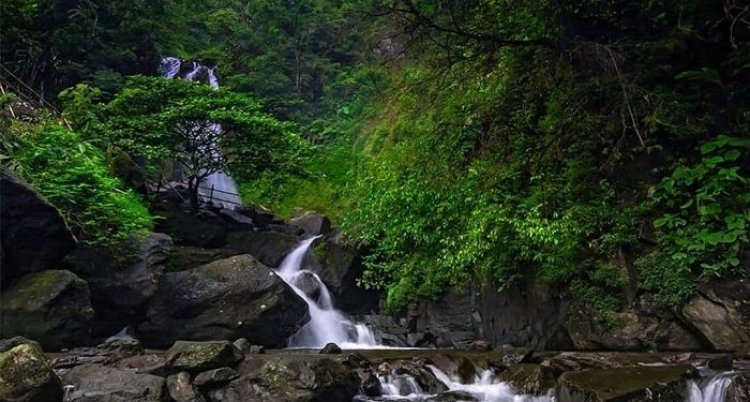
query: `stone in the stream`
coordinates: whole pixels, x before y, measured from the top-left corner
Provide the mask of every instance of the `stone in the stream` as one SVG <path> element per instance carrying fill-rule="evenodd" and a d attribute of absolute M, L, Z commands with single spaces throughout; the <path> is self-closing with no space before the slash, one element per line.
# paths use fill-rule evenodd
<path fill-rule="evenodd" d="M 551 369 L 539 365 L 531 364 L 517 364 L 511 366 L 498 375 L 497 379 L 502 382 L 508 383 L 513 389 L 516 394 L 521 394 L 544 395 L 555 387 L 555 378 Z"/>
<path fill-rule="evenodd" d="M 176 402 L 205 402 L 205 399 L 191 382 L 190 374 L 186 372 L 178 372 L 180 373 L 173 374 L 167 377 L 167 387 L 170 397 Z"/>
<path fill-rule="evenodd" d="M 683 401 L 687 378 L 694 372 L 693 366 L 679 365 L 680 366 L 630 367 L 602 370 L 589 370 L 563 373 L 558 380 L 556 390 L 557 402 L 563 402 L 596 401 L 600 402 L 617 401 L 653 400 L 658 401 Z"/>
<path fill-rule="evenodd" d="M 215 388 L 239 377 L 239 373 L 235 370 L 229 367 L 223 367 L 203 372 L 197 375 L 193 381 L 195 385 L 201 388 Z"/>
<path fill-rule="evenodd" d="M 231 342 L 225 341 L 192 342 L 188 341 L 178 341 L 166 352 L 166 362 L 172 369 L 180 371 L 198 372 L 226 366 L 232 366 L 243 360 L 243 355 Z"/>
<path fill-rule="evenodd" d="M 319 280 L 315 276 L 312 272 L 304 270 L 299 272 L 299 275 L 296 277 L 294 285 L 309 297 L 313 300 L 317 300 L 321 293 L 321 284 Z"/>
<path fill-rule="evenodd" d="M 87 284 L 72 272 L 60 270 L 47 270 L 26 275 L 19 279 L 2 293 L 2 303 L 0 303 L 0 338 L 21 335 L 37 340 L 47 350 L 58 350 L 62 348 L 84 343 L 88 340 L 88 324 L 94 313 L 89 300 L 89 290 Z"/>
<path fill-rule="evenodd" d="M 247 338 L 250 343 L 270 347 L 284 347 L 288 337 L 297 332 L 309 319 L 309 312 L 305 302 L 271 270 L 250 255 L 239 255 L 207 264 L 193 269 L 165 274 L 156 297 L 151 300 L 148 312 L 148 320 L 140 325 L 138 335 L 144 345 L 152 347 L 166 347 L 178 340 L 213 340 Z"/>
<path fill-rule="evenodd" d="M 442 392 L 434 396 L 427 398 L 424 402 L 468 402 L 479 401 L 476 396 L 466 391 L 457 390 L 448 391 Z"/>
<path fill-rule="evenodd" d="M 0 172 L 0 244 L 2 248 L 0 255 L 0 286 L 5 287 L 17 278 L 26 274 L 54 267 L 76 244 L 74 238 L 57 209 L 26 183 L 14 174 L 4 169 Z"/>
<path fill-rule="evenodd" d="M 725 402 L 746 402 L 750 401 L 750 373 L 744 372 L 746 373 L 740 373 L 733 378 L 727 390 Z"/>
<path fill-rule="evenodd" d="M 164 402 L 166 395 L 165 378 L 148 374 L 139 374 L 134 372 L 101 365 L 88 364 L 75 367 L 63 375 L 62 379 L 65 386 L 72 386 L 72 390 L 66 394 L 65 402 L 125 401 L 134 402 Z"/>
<path fill-rule="evenodd" d="M 38 344 L 32 342 L 28 343 L 16 343 L 22 340 L 16 339 L 15 345 L 0 353 L 0 401 L 25 402 L 59 402 L 63 396 L 63 389 L 60 381 L 48 364 Z"/>
<path fill-rule="evenodd" d="M 333 343 L 327 343 L 320 351 L 319 353 L 324 354 L 338 354 L 342 353 L 342 350 L 337 344 Z"/>
<path fill-rule="evenodd" d="M 362 381 L 361 387 L 362 391 L 365 395 L 373 397 L 380 396 L 382 393 L 382 387 L 380 381 L 376 375 L 372 373 L 368 373 Z"/>

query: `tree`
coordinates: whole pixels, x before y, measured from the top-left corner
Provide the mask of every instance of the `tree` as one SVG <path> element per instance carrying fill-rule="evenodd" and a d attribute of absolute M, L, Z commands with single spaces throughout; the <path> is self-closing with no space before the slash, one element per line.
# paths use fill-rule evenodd
<path fill-rule="evenodd" d="M 123 89 L 107 103 L 92 103 L 101 124 L 88 124 L 89 130 L 98 131 L 95 135 L 107 138 L 112 145 L 146 159 L 150 165 L 172 160 L 181 165 L 187 178 L 192 207 L 198 207 L 198 189 L 202 180 L 217 172 L 229 172 L 244 179 L 251 179 L 267 169 L 278 168 L 290 161 L 300 143 L 288 124 L 279 121 L 264 112 L 260 103 L 247 96 L 222 89 L 215 90 L 204 84 L 158 77 L 135 76 L 128 79 Z M 67 100 L 66 110 L 77 109 L 71 100 L 82 98 L 75 95 L 89 92 L 88 100 L 96 94 L 84 86 L 79 86 L 62 97 Z"/>

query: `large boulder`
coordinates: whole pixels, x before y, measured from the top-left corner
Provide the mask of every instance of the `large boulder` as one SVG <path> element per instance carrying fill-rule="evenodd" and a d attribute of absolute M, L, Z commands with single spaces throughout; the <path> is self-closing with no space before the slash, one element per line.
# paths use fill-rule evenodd
<path fill-rule="evenodd" d="M 648 400 L 678 402 L 685 400 L 684 392 L 686 388 L 686 381 L 694 371 L 693 366 L 681 365 L 680 366 L 638 367 L 631 367 L 602 370 L 589 370 L 563 373 L 558 380 L 556 391 L 557 400 L 561 402 L 577 402 L 592 401 L 596 402 L 621 401 L 635 401 Z"/>
<path fill-rule="evenodd" d="M 232 366 L 239 362 L 243 359 L 243 355 L 235 345 L 228 341 L 216 341 L 200 342 L 178 341 L 167 351 L 166 360 L 168 365 L 173 369 L 177 371 L 198 372 L 226 366 Z"/>
<path fill-rule="evenodd" d="M 238 255 L 244 252 L 225 248 L 216 249 L 204 248 L 189 246 L 174 246 L 171 250 L 170 254 L 166 262 L 166 270 L 172 272 L 177 271 L 181 271 L 197 267 L 218 260 Z"/>
<path fill-rule="evenodd" d="M 307 306 L 303 300 L 271 270 L 250 255 L 239 255 L 207 264 L 193 269 L 165 274 L 156 297 L 151 300 L 148 312 L 148 320 L 139 326 L 139 338 L 148 346 L 165 347 L 180 339 L 201 341 L 246 338 L 252 343 L 272 347 L 282 347 L 286 345 L 286 339 L 297 331 L 309 318 Z"/>
<path fill-rule="evenodd" d="M 747 302 L 750 298 L 750 283 L 736 281 L 718 282 L 703 286 L 698 294 L 691 299 L 682 309 L 681 313 L 684 320 L 689 327 L 694 328 L 707 344 L 715 350 L 724 351 L 746 350 L 750 345 L 750 306 Z"/>
<path fill-rule="evenodd" d="M 90 293 L 87 284 L 72 272 L 60 270 L 48 270 L 26 275 L 18 280 L 2 293 L 2 302 L 0 306 L 0 337 L 10 337 L 19 335 L 38 340 L 45 349 L 54 350 L 87 342 L 89 321 L 95 315 L 90 303 Z"/>
<path fill-rule="evenodd" d="M 259 231 L 257 232 L 247 231 L 235 232 L 229 235 L 227 248 L 243 253 L 250 254 L 269 267 L 278 267 L 285 257 L 298 246 L 300 241 L 299 237 L 295 235 L 277 231 Z"/>
<path fill-rule="evenodd" d="M 512 365 L 498 376 L 498 380 L 502 382 L 507 383 L 511 386 L 516 394 L 546 395 L 555 385 L 555 379 L 552 370 L 544 366 L 532 364 L 523 363 Z"/>
<path fill-rule="evenodd" d="M 71 270 L 87 281 L 91 291 L 92 303 L 96 312 L 95 323 L 96 335 L 107 336 L 128 325 L 137 324 L 145 315 L 147 301 L 155 295 L 165 268 L 165 262 L 168 256 L 172 242 L 169 236 L 159 233 L 152 233 L 147 237 L 136 241 L 132 246 L 130 260 L 126 263 L 122 263 L 109 251 L 100 247 L 80 244 L 65 260 Z"/>
<path fill-rule="evenodd" d="M 308 236 L 327 235 L 331 230 L 331 222 L 325 215 L 310 211 L 307 211 L 302 213 L 290 220 L 290 223 L 298 227 L 302 230 L 304 235 Z"/>
<path fill-rule="evenodd" d="M 241 377 L 234 380 L 222 388 L 209 392 L 210 401 L 233 402 L 256 401 L 286 401 L 309 402 L 336 401 L 351 401 L 358 392 L 360 385 L 360 378 L 355 372 L 344 365 L 334 360 L 326 358 L 309 359 L 296 356 L 281 357 L 281 356 L 260 362 L 256 361 L 244 363 L 240 368 Z"/>
<path fill-rule="evenodd" d="M 471 292 L 461 292 L 449 289 L 437 302 L 429 301 L 423 301 L 418 304 L 416 313 L 412 313 L 416 318 L 416 333 L 429 335 L 434 345 L 440 347 L 452 347 L 470 343 L 481 338 L 481 320 L 476 310 L 475 295 Z"/>
<path fill-rule="evenodd" d="M 46 361 L 40 347 L 34 343 L 22 343 L 0 353 L 0 401 L 27 402 L 59 402 L 63 396 L 63 389 L 60 381 Z"/>
<path fill-rule="evenodd" d="M 164 378 L 149 374 L 142 374 L 100 365 L 87 364 L 75 367 L 63 375 L 63 383 L 71 389 L 66 396 L 66 402 L 96 402 L 100 401 L 125 402 L 163 402 L 167 395 Z"/>
<path fill-rule="evenodd" d="M 364 289 L 357 285 L 364 271 L 361 252 L 353 246 L 348 244 L 340 235 L 323 239 L 314 246 L 314 255 L 320 266 L 317 270 L 321 279 L 325 283 L 335 300 L 336 307 L 350 314 L 367 314 L 377 311 L 380 293 L 376 291 Z"/>
<path fill-rule="evenodd" d="M 15 279 L 25 274 L 35 272 L 52 267 L 75 246 L 75 240 L 57 209 L 53 206 L 27 184 L 10 172 L 3 170 L 0 174 L 0 243 L 2 247 L 0 254 L 0 286 L 6 287 Z"/>
<path fill-rule="evenodd" d="M 166 204 L 162 204 L 155 212 L 163 218 L 158 220 L 156 230 L 170 235 L 174 239 L 175 245 L 192 246 L 206 248 L 218 248 L 225 245 L 229 231 L 229 224 L 214 212 L 203 210 L 195 212 L 188 209 L 181 209 L 178 207 L 165 207 Z"/>

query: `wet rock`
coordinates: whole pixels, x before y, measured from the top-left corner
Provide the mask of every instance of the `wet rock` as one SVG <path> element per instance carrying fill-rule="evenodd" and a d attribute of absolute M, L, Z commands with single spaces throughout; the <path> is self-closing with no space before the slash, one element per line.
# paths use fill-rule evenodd
<path fill-rule="evenodd" d="M 239 206 L 235 208 L 236 212 L 251 219 L 254 225 L 260 228 L 267 227 L 270 223 L 275 222 L 281 222 L 281 220 L 274 215 L 271 211 L 259 206 Z"/>
<path fill-rule="evenodd" d="M 381 384 L 377 376 L 372 373 L 368 373 L 362 382 L 361 388 L 364 395 L 371 396 L 371 397 L 380 396 L 382 393 L 382 389 Z"/>
<path fill-rule="evenodd" d="M 127 357 L 116 362 L 115 367 L 122 370 L 132 371 L 138 373 L 151 374 L 164 377 L 167 374 L 168 370 L 165 358 L 155 354 L 145 354 L 142 355 Z"/>
<path fill-rule="evenodd" d="M 189 270 L 164 274 L 157 297 L 151 300 L 148 312 L 148 321 L 140 324 L 138 335 L 145 345 L 164 347 L 177 340 L 209 340 L 247 338 L 250 343 L 272 347 L 284 347 L 287 338 L 298 331 L 309 319 L 307 304 L 271 270 L 249 255 L 241 255 L 217 261 Z"/>
<path fill-rule="evenodd" d="M 331 222 L 325 215 L 310 211 L 306 211 L 290 220 L 290 223 L 301 228 L 305 236 L 315 236 L 328 234 L 331 230 Z"/>
<path fill-rule="evenodd" d="M 324 354 L 341 354 L 342 352 L 341 348 L 336 344 L 334 343 L 327 343 L 320 351 L 319 353 Z"/>
<path fill-rule="evenodd" d="M 179 372 L 179 373 L 168 376 L 166 382 L 169 395 L 176 402 L 204 402 L 205 398 L 200 393 L 190 380 L 190 374 L 186 372 Z"/>
<path fill-rule="evenodd" d="M 223 248 L 219 249 L 213 249 L 188 246 L 174 246 L 171 251 L 166 263 L 166 270 L 170 272 L 182 271 L 204 265 L 214 261 L 223 259 L 242 254 L 242 252 L 235 250 Z"/>
<path fill-rule="evenodd" d="M 371 362 L 364 356 L 360 352 L 355 352 L 347 355 L 342 362 L 345 366 L 352 368 L 358 368 L 362 369 L 371 367 Z"/>
<path fill-rule="evenodd" d="M 732 351 L 742 349 L 750 343 L 750 314 L 749 307 L 742 305 L 750 296 L 750 289 L 744 283 L 734 282 L 726 282 L 710 285 L 692 298 L 682 309 L 682 315 L 687 324 L 696 329 L 703 338 L 714 350 L 725 351 Z"/>
<path fill-rule="evenodd" d="M 378 310 L 379 292 L 364 289 L 358 286 L 358 281 L 361 277 L 364 270 L 360 251 L 350 245 L 340 236 L 326 237 L 314 245 L 313 249 L 317 262 L 321 265 L 318 271 L 321 279 L 326 285 L 337 302 L 337 307 L 348 314 L 367 314 Z"/>
<path fill-rule="evenodd" d="M 37 342 L 21 336 L 15 336 L 8 339 L 0 339 L 0 354 L 18 346 L 27 344 L 32 345 L 41 349 L 41 345 Z"/>
<path fill-rule="evenodd" d="M 132 249 L 124 253 L 131 253 L 129 263 L 123 264 L 108 250 L 101 247 L 86 245 L 80 245 L 66 257 L 65 264 L 74 272 L 87 282 L 91 291 L 92 304 L 96 313 L 93 323 L 95 336 L 106 336 L 129 324 L 137 323 L 145 317 L 146 303 L 155 295 L 165 268 L 164 265 L 172 244 L 171 237 L 161 233 L 152 233 L 145 238 L 134 241 L 131 245 Z"/>
<path fill-rule="evenodd" d="M 46 350 L 58 350 L 63 347 L 86 343 L 88 336 L 88 323 L 94 314 L 89 301 L 89 290 L 87 284 L 72 272 L 59 270 L 48 270 L 26 275 L 18 280 L 2 294 L 3 301 L 0 305 L 0 337 L 24 336 L 37 340 Z"/>
<path fill-rule="evenodd" d="M 163 219 L 158 220 L 156 230 L 170 235 L 174 240 L 175 244 L 183 246 L 192 246 L 204 248 L 219 248 L 223 246 L 227 243 L 228 225 L 223 219 L 213 212 L 202 210 L 196 212 L 175 208 L 163 208 L 163 203 L 161 208 L 157 209 L 157 214 L 163 217 Z"/>
<path fill-rule="evenodd" d="M 0 243 L 2 247 L 0 254 L 0 286 L 5 287 L 23 275 L 54 267 L 75 245 L 75 240 L 57 209 L 20 178 L 6 170 L 1 170 L 0 175 Z"/>
<path fill-rule="evenodd" d="M 200 388 L 215 388 L 239 377 L 238 372 L 228 366 L 200 373 L 194 378 L 194 384 Z"/>
<path fill-rule="evenodd" d="M 198 342 L 178 341 L 166 352 L 166 362 L 172 369 L 180 371 L 198 372 L 226 366 L 232 366 L 241 361 L 244 357 L 237 348 L 231 343 L 227 341 Z"/>
<path fill-rule="evenodd" d="M 146 374 L 140 374 L 105 366 L 89 364 L 75 367 L 63 375 L 63 383 L 67 386 L 72 386 L 72 391 L 66 395 L 66 402 L 124 401 L 137 402 L 163 402 L 166 396 L 165 381 L 162 377 Z"/>
<path fill-rule="evenodd" d="M 298 288 L 309 297 L 313 300 L 317 300 L 321 293 L 321 282 L 317 279 L 313 273 L 305 270 L 299 272 L 294 284 Z"/>
<path fill-rule="evenodd" d="M 726 396 L 726 402 L 745 402 L 750 401 L 750 373 L 744 372 L 746 373 L 741 373 L 734 377 L 727 389 Z"/>
<path fill-rule="evenodd" d="M 680 401 L 684 400 L 685 381 L 695 370 L 690 366 L 662 366 L 660 367 L 632 367 L 602 370 L 590 370 L 564 373 L 558 380 L 556 391 L 557 400 L 561 402 L 582 401 L 630 401 L 643 400 Z"/>
<path fill-rule="evenodd" d="M 516 394 L 544 395 L 555 387 L 555 378 L 551 369 L 539 365 L 531 364 L 517 364 L 510 367 L 498 375 L 498 380 L 509 384 L 513 389 Z"/>
<path fill-rule="evenodd" d="M 45 359 L 40 347 L 34 343 L 20 343 L 0 353 L 0 401 L 25 402 L 58 402 L 62 399 L 63 393 L 62 384 Z"/>
<path fill-rule="evenodd" d="M 248 340 L 244 338 L 240 338 L 234 342 L 235 347 L 237 347 L 243 355 L 252 354 L 265 354 L 265 348 L 261 345 L 252 345 Z"/>
<path fill-rule="evenodd" d="M 256 232 L 244 231 L 229 234 L 227 248 L 239 252 L 250 254 L 269 267 L 278 267 L 282 260 L 299 244 L 299 237 L 293 234 L 289 234 L 275 231 L 261 231 Z"/>
<path fill-rule="evenodd" d="M 129 327 L 126 327 L 117 334 L 108 338 L 101 344 L 96 347 L 105 354 L 117 359 L 142 354 L 144 350 L 139 340 L 135 338 L 130 334 Z"/>

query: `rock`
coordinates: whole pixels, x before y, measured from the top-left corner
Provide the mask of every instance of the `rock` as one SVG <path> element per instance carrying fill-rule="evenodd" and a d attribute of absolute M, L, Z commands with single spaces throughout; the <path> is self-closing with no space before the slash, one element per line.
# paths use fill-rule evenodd
<path fill-rule="evenodd" d="M 237 231 L 238 230 L 253 230 L 255 227 L 253 220 L 249 217 L 234 210 L 226 208 L 221 208 L 215 211 L 229 226 L 231 230 Z"/>
<path fill-rule="evenodd" d="M 245 338 L 240 338 L 233 343 L 243 355 L 250 354 L 265 354 L 265 348 L 261 345 L 253 345 Z"/>
<path fill-rule="evenodd" d="M 230 367 L 223 367 L 220 368 L 200 373 L 195 377 L 194 384 L 201 388 L 215 388 L 239 377 L 239 373 Z"/>
<path fill-rule="evenodd" d="M 429 333 L 435 337 L 434 343 L 439 347 L 452 347 L 456 345 L 471 343 L 481 338 L 480 334 L 481 320 L 476 312 L 474 297 L 473 293 L 461 293 L 450 289 L 438 302 L 424 301 L 419 303 L 416 314 L 417 318 L 416 327 L 416 332 Z"/>
<path fill-rule="evenodd" d="M 18 280 L 1 294 L 3 301 L 0 305 L 0 337 L 24 336 L 37 340 L 45 349 L 54 350 L 86 342 L 88 338 L 88 323 L 94 314 L 89 301 L 90 292 L 86 283 L 71 272 L 59 270 L 48 270 L 26 275 Z"/>
<path fill-rule="evenodd" d="M 567 327 L 569 335 L 575 350 L 604 350 L 637 351 L 655 349 L 655 343 L 659 322 L 657 318 L 643 315 L 631 311 L 611 313 L 612 321 L 606 324 L 596 319 L 596 315 L 582 304 L 576 303 L 571 309 L 573 310 L 568 317 Z"/>
<path fill-rule="evenodd" d="M 133 252 L 130 263 L 123 264 L 108 250 L 98 247 L 80 244 L 65 260 L 70 269 L 86 281 L 91 291 L 93 307 L 97 314 L 94 320 L 96 329 L 95 335 L 100 336 L 112 333 L 129 324 L 135 324 L 145 318 L 145 311 L 147 303 L 155 294 L 165 270 L 165 263 L 173 241 L 169 236 L 159 233 L 152 233 L 147 237 L 136 241 L 132 244 Z"/>
<path fill-rule="evenodd" d="M 229 234 L 227 248 L 240 252 L 250 254 L 269 267 L 278 267 L 284 258 L 294 249 L 299 245 L 299 238 L 295 235 L 272 231 L 249 232 L 245 231 L 243 232 L 237 232 Z"/>
<path fill-rule="evenodd" d="M 733 378 L 726 392 L 726 402 L 746 402 L 750 401 L 750 373 L 746 372 L 744 373 L 740 373 Z"/>
<path fill-rule="evenodd" d="M 570 372 L 563 373 L 558 380 L 556 391 L 557 401 L 561 402 L 584 401 L 598 401 L 602 402 L 615 401 L 653 400 L 662 401 L 684 401 L 683 393 L 686 385 L 686 380 L 695 370 L 690 366 L 676 366 L 644 367 L 632 367 L 602 370 L 593 370 Z"/>
<path fill-rule="evenodd" d="M 714 350 L 723 351 L 733 351 L 745 348 L 750 342 L 750 307 L 743 304 L 750 298 L 750 291 L 747 285 L 737 282 L 714 283 L 708 288 L 704 288 L 682 308 L 682 317 L 689 326 L 696 329 L 702 337 Z"/>
<path fill-rule="evenodd" d="M 0 401 L 25 402 L 59 402 L 63 396 L 63 390 L 61 382 L 47 363 L 40 347 L 34 343 L 22 343 L 0 353 Z"/>
<path fill-rule="evenodd" d="M 414 343 L 409 343 L 407 338 L 411 335 L 407 333 L 407 328 L 394 317 L 389 315 L 373 314 L 368 315 L 359 315 L 353 317 L 355 321 L 363 324 L 372 329 L 377 343 L 387 346 L 402 347 L 414 346 Z"/>
<path fill-rule="evenodd" d="M 195 342 L 183 341 L 178 341 L 166 352 L 166 361 L 168 366 L 177 371 L 199 372 L 216 368 L 235 365 L 243 359 L 243 355 L 233 344 L 228 341 Z"/>
<path fill-rule="evenodd" d="M 377 376 L 373 373 L 369 373 L 363 380 L 361 386 L 362 391 L 364 395 L 374 397 L 382 395 L 382 387 L 380 382 Z"/>
<path fill-rule="evenodd" d="M 516 394 L 546 395 L 549 391 L 555 387 L 555 378 L 551 369 L 539 365 L 531 364 L 517 364 L 511 366 L 506 370 L 501 373 L 497 377 L 499 381 L 507 383 L 511 386 Z"/>
<path fill-rule="evenodd" d="M 167 273 L 162 280 L 158 294 L 151 302 L 148 312 L 148 321 L 139 325 L 139 337 L 144 344 L 156 347 L 165 347 L 177 340 L 207 340 L 247 338 L 251 343 L 271 347 L 285 347 L 287 338 L 298 331 L 310 318 L 306 303 L 273 272 L 250 255 L 239 255 L 181 272 Z"/>
<path fill-rule="evenodd" d="M 167 387 L 170 397 L 176 402 L 204 402 L 205 398 L 201 395 L 197 389 L 190 381 L 190 374 L 186 372 L 179 372 L 179 373 L 171 375 L 167 377 Z"/>
<path fill-rule="evenodd" d="M 144 354 L 142 355 L 127 357 L 116 362 L 115 367 L 122 370 L 132 371 L 139 373 L 151 374 L 163 377 L 167 374 L 168 370 L 165 358 L 155 354 Z"/>
<path fill-rule="evenodd" d="M 361 253 L 355 247 L 348 245 L 342 237 L 337 236 L 330 238 L 326 238 L 313 245 L 315 259 L 320 263 L 319 276 L 326 285 L 336 301 L 338 308 L 349 314 L 368 314 L 378 310 L 378 305 L 380 294 L 376 291 L 363 289 L 357 285 L 364 271 Z"/>
<path fill-rule="evenodd" d="M 54 267 L 75 245 L 74 238 L 57 209 L 53 206 L 30 186 L 15 175 L 3 169 L 0 173 L 0 243 L 2 247 L 0 254 L 0 286 L 6 287 L 14 280 L 26 274 Z"/>
<path fill-rule="evenodd" d="M 296 278 L 294 284 L 299 289 L 309 297 L 314 300 L 317 300 L 321 293 L 321 283 L 315 276 L 312 272 L 304 270 L 299 272 L 299 274 Z"/>
<path fill-rule="evenodd" d="M 135 356 L 143 353 L 144 350 L 139 340 L 136 339 L 128 333 L 128 329 L 127 327 L 117 334 L 108 338 L 101 344 L 96 347 L 103 352 L 102 353 L 111 357 L 109 361 L 118 360 L 126 357 Z"/>
<path fill-rule="evenodd" d="M 172 272 L 181 271 L 194 268 L 218 260 L 223 259 L 242 254 L 242 252 L 235 250 L 222 248 L 220 249 L 214 249 L 186 246 L 174 246 L 165 264 L 167 272 Z"/>
<path fill-rule="evenodd" d="M 127 401 L 132 402 L 164 402 L 166 395 L 164 378 L 148 374 L 140 374 L 105 366 L 89 364 L 76 367 L 64 374 L 63 383 L 67 386 L 72 386 L 72 391 L 66 394 L 65 402 Z"/>
<path fill-rule="evenodd" d="M 239 206 L 235 208 L 235 212 L 250 218 L 255 226 L 262 228 L 267 227 L 270 223 L 275 222 L 281 222 L 281 220 L 274 215 L 271 211 L 259 206 Z"/>
<path fill-rule="evenodd" d="M 231 402 L 260 401 L 294 401 L 298 402 L 351 401 L 358 392 L 360 383 L 359 376 L 342 364 L 327 358 L 301 358 L 297 356 L 277 356 L 271 357 L 260 365 L 253 361 L 247 361 L 240 366 L 241 377 L 234 380 L 224 387 L 209 392 L 209 396 L 212 401 Z"/>
<path fill-rule="evenodd" d="M 165 233 L 171 236 L 176 244 L 183 246 L 192 246 L 204 248 L 219 248 L 225 245 L 227 241 L 228 225 L 223 219 L 213 212 L 201 210 L 196 213 L 189 210 L 182 210 L 178 208 L 160 208 L 156 213 L 165 219 L 158 220 L 156 227 L 157 231 Z"/>
<path fill-rule="evenodd" d="M 331 222 L 326 216 L 312 211 L 307 211 L 290 220 L 290 223 L 299 227 L 303 232 L 305 236 L 315 236 L 328 234 L 331 230 Z"/>
<path fill-rule="evenodd" d="M 9 339 L 0 339 L 0 353 L 5 352 L 20 345 L 28 344 L 32 345 L 41 349 L 41 345 L 37 342 L 26 338 L 21 336 L 16 336 Z"/>
<path fill-rule="evenodd" d="M 319 353 L 324 354 L 341 354 L 342 352 L 341 348 L 336 344 L 334 343 L 327 343 L 320 351 Z"/>

